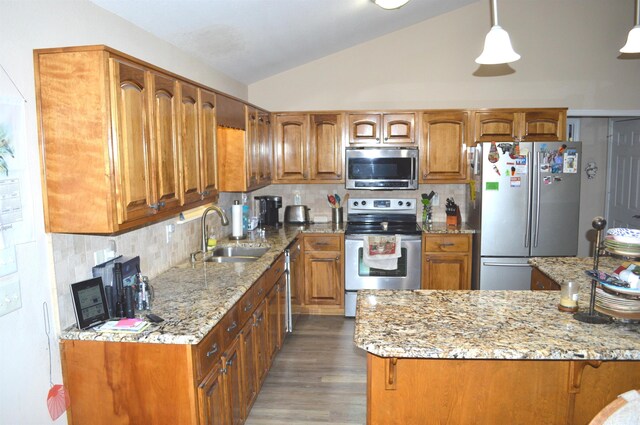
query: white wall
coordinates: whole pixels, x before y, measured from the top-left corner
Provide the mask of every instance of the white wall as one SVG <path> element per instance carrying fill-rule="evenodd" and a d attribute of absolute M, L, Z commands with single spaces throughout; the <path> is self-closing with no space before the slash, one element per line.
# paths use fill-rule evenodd
<path fill-rule="evenodd" d="M 617 56 L 633 23 L 634 6 L 632 0 L 511 0 L 499 2 L 500 23 L 510 34 L 515 49 L 523 58 L 509 66 L 516 72 L 504 76 L 490 77 L 473 76 L 478 67 L 474 60 L 481 52 L 484 38 L 490 27 L 489 1 L 483 0 L 465 7 L 298 67 L 250 85 L 249 92 L 250 101 L 270 110 L 315 110 L 332 109 L 522 107 L 566 106 L 572 109 L 640 109 L 639 60 L 619 60 Z"/>
<path fill-rule="evenodd" d="M 105 44 L 179 74 L 241 98 L 247 98 L 247 87 L 240 83 L 210 68 L 184 53 L 85 0 L 28 1 L 2 0 L 0 4 L 0 62 L 27 99 L 26 110 L 29 172 L 32 190 L 34 218 L 33 222 L 35 241 L 17 247 L 23 308 L 0 318 L 0 423 L 9 425 L 44 424 L 51 423 L 46 406 L 46 398 L 49 387 L 49 373 L 47 343 L 43 323 L 42 303 L 47 301 L 52 319 L 53 382 L 61 383 L 58 347 L 56 343 L 58 318 L 54 316 L 56 302 L 50 238 L 44 233 L 38 156 L 32 50 L 36 48 L 94 44 Z M 0 96 L 17 96 L 17 92 L 5 83 L 0 85 Z M 83 246 L 83 240 L 73 239 L 73 243 Z M 65 423 L 64 415 L 55 423 Z M 7 80 L 3 74 L 0 81 Z"/>

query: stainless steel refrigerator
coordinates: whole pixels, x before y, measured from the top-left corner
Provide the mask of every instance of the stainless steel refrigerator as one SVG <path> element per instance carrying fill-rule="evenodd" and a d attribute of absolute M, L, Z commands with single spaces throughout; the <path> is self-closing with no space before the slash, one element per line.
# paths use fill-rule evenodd
<path fill-rule="evenodd" d="M 573 256 L 577 255 L 580 184 L 581 142 L 538 142 L 500 143 L 486 142 L 476 148 L 475 172 L 481 177 L 476 222 L 481 226 L 476 238 L 474 287 L 478 289 L 529 289 L 531 268 L 527 263 L 528 257 L 545 256 Z"/>

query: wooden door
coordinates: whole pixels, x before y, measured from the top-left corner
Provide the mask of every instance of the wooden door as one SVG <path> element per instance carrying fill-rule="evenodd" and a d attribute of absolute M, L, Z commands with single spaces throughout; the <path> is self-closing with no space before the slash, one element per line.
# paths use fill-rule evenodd
<path fill-rule="evenodd" d="M 520 129 L 518 125 L 517 116 L 516 112 L 502 111 L 476 111 L 474 114 L 474 142 L 499 141 L 513 142 L 515 138 L 519 137 L 521 133 Z"/>
<path fill-rule="evenodd" d="M 199 109 L 200 113 L 199 119 L 200 127 L 200 173 L 202 193 L 200 194 L 202 199 L 214 201 L 218 193 L 217 184 L 216 161 L 216 125 L 215 93 L 200 89 Z"/>
<path fill-rule="evenodd" d="M 193 204 L 201 200 L 199 158 L 198 101 L 198 91 L 196 87 L 185 83 L 181 83 L 180 114 L 179 113 L 181 141 L 180 145 L 181 151 L 181 174 L 183 205 Z"/>
<path fill-rule="evenodd" d="M 153 201 L 151 167 L 150 159 L 148 154 L 150 150 L 148 124 L 149 120 L 148 101 L 148 93 L 144 69 L 134 65 L 112 57 L 109 62 L 110 66 L 112 98 L 112 115 L 117 143 L 115 149 L 116 184 L 118 197 L 117 206 L 118 224 L 154 215 L 157 211 L 152 207 Z"/>
<path fill-rule="evenodd" d="M 154 203 L 158 205 L 160 211 L 178 208 L 180 204 L 179 192 L 180 188 L 178 152 L 178 131 L 177 126 L 178 106 L 177 83 L 175 79 L 153 72 L 149 72 L 153 96 L 151 109 L 153 113 L 151 124 L 151 152 L 154 178 L 153 182 Z"/>
<path fill-rule="evenodd" d="M 244 414 L 243 382 L 243 376 L 241 356 L 240 339 L 235 337 L 232 344 L 225 352 L 222 357 L 225 374 L 225 388 L 227 395 L 227 400 L 229 404 L 229 409 L 230 419 L 228 423 L 233 425 L 242 423 L 244 419 Z"/>
<path fill-rule="evenodd" d="M 311 134 L 308 152 L 311 171 L 310 179 L 315 182 L 327 181 L 330 182 L 337 182 L 344 181 L 343 174 L 344 165 L 343 128 L 343 121 L 344 119 L 342 114 L 315 114 L 310 116 L 311 128 Z"/>
<path fill-rule="evenodd" d="M 267 306 L 266 300 L 263 300 L 256 309 L 253 316 L 255 329 L 254 333 L 256 357 L 256 368 L 258 384 L 258 388 L 261 386 L 269 369 L 268 354 L 269 349 L 268 344 L 268 323 L 266 314 Z"/>
<path fill-rule="evenodd" d="M 561 141 L 566 140 L 566 110 L 552 109 L 550 110 L 542 110 L 526 111 L 522 113 L 522 139 L 533 141 Z"/>
<path fill-rule="evenodd" d="M 242 349 L 242 364 L 244 382 L 243 383 L 244 411 L 248 413 L 257 396 L 258 388 L 258 380 L 256 342 L 254 320 L 250 319 L 246 323 L 240 333 L 240 338 Z"/>
<path fill-rule="evenodd" d="M 304 300 L 304 273 L 301 248 L 301 244 L 299 239 L 292 249 L 291 253 L 290 262 L 291 290 L 291 298 L 292 308 L 295 313 L 299 312 L 299 308 Z"/>
<path fill-rule="evenodd" d="M 396 144 L 411 145 L 416 143 L 415 131 L 416 115 L 415 113 L 400 113 L 396 114 L 383 114 L 383 144 Z"/>
<path fill-rule="evenodd" d="M 279 347 L 279 325 L 278 292 L 278 286 L 276 283 L 267 294 L 266 298 L 267 304 L 268 341 L 267 346 L 268 347 L 267 351 L 268 365 L 270 366 Z"/>
<path fill-rule="evenodd" d="M 340 267 L 341 261 L 341 256 L 339 251 L 305 251 L 304 258 L 304 299 L 306 305 L 341 305 L 343 296 L 340 285 L 342 272 Z"/>
<path fill-rule="evenodd" d="M 304 114 L 277 114 L 275 120 L 275 139 L 274 141 L 276 181 L 280 182 L 293 181 L 305 181 L 309 176 L 306 144 L 308 135 L 308 116 Z"/>
<path fill-rule="evenodd" d="M 422 282 L 422 289 L 454 290 L 463 289 L 470 289 L 470 256 L 467 254 L 434 254 L 426 253 L 423 259 Z"/>
<path fill-rule="evenodd" d="M 268 113 L 262 111 L 258 111 L 258 136 L 260 153 L 259 182 L 261 186 L 270 184 L 272 179 L 272 155 L 273 153 L 271 139 L 271 121 Z"/>
<path fill-rule="evenodd" d="M 421 176 L 420 183 L 445 183 L 465 182 L 467 175 L 466 152 L 466 142 L 468 134 L 468 112 L 458 111 L 450 112 L 435 112 L 423 114 L 423 136 L 420 148 L 420 164 Z"/>
<path fill-rule="evenodd" d="M 225 425 L 229 423 L 228 414 L 228 408 L 224 384 L 224 376 L 222 364 L 219 360 L 208 376 L 202 381 L 198 387 L 199 415 L 201 425 Z"/>
<path fill-rule="evenodd" d="M 381 122 L 382 118 L 380 114 L 349 114 L 349 144 L 354 145 L 362 145 L 381 144 Z"/>
<path fill-rule="evenodd" d="M 254 188 L 258 186 L 260 179 L 261 156 L 258 129 L 258 121 L 257 110 L 252 107 L 246 106 L 246 111 L 247 131 L 246 135 L 247 139 L 248 165 L 248 169 L 247 182 L 248 188 Z"/>

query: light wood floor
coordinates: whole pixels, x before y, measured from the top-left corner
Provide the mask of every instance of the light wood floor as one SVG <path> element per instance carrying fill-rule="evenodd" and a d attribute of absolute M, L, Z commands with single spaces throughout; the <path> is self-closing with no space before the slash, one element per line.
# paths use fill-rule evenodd
<path fill-rule="evenodd" d="M 295 326 L 293 334 L 288 335 L 282 349 L 278 354 L 246 422 L 246 425 L 317 424 L 364 424 L 366 420 L 366 356 L 364 351 L 357 348 L 353 342 L 354 320 L 336 316 L 300 316 Z"/>

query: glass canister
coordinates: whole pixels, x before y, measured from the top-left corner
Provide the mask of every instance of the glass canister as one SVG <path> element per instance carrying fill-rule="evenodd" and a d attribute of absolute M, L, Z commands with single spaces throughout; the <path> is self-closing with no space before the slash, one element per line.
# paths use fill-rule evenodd
<path fill-rule="evenodd" d="M 560 302 L 558 306 L 559 311 L 574 312 L 578 311 L 579 287 L 579 283 L 571 281 L 568 281 L 561 284 L 561 295 Z"/>

